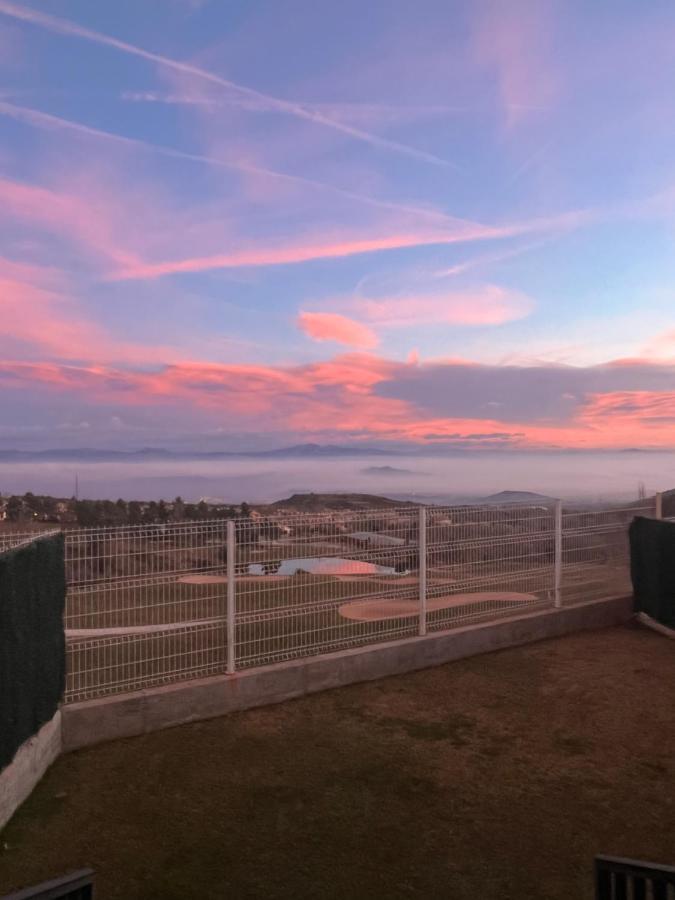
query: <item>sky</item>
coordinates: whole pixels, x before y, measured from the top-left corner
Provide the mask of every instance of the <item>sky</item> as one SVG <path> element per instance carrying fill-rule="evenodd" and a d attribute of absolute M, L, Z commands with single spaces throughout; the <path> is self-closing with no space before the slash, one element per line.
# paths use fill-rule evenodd
<path fill-rule="evenodd" d="M 306 441 L 381 446 L 495 449 L 675 448 L 675 5 L 668 0 L 650 2 L 390 0 L 152 0 L 0 2 L 0 448 L 100 447 L 265 448 Z"/>

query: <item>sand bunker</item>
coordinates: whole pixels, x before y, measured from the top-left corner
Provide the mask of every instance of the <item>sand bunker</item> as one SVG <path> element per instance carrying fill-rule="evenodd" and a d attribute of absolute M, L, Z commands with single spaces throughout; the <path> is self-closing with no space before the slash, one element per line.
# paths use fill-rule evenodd
<path fill-rule="evenodd" d="M 224 617 L 218 617 L 159 624 L 90 628 L 66 629 L 65 634 L 68 641 L 165 633 L 216 624 L 224 625 Z M 419 604 L 417 600 L 374 599 L 362 601 L 349 601 L 339 606 L 339 613 L 343 618 L 354 621 L 375 621 L 402 618 L 411 618 L 419 616 Z M 477 606 L 488 603 L 497 607 L 501 604 L 512 606 L 526 605 L 538 600 L 537 595 L 515 592 L 481 592 L 477 593 L 466 593 L 427 599 L 427 611 L 431 612 L 458 607 Z M 186 576 L 190 578 L 198 578 L 221 579 L 217 581 L 191 581 L 185 583 L 226 583 L 226 579 L 216 576 Z M 267 579 L 271 576 L 263 576 Z"/>
<path fill-rule="evenodd" d="M 400 600 L 374 599 L 363 601 L 345 603 L 339 607 L 339 612 L 344 618 L 356 621 L 371 621 L 415 617 L 419 615 L 419 600 Z M 532 603 L 538 599 L 536 595 L 512 592 L 482 592 L 451 595 L 427 600 L 427 611 L 432 612 L 462 606 L 472 606 L 487 603 L 516 605 Z"/>
<path fill-rule="evenodd" d="M 184 584 L 204 585 L 209 584 L 227 584 L 227 577 L 223 575 L 202 575 L 196 574 L 194 575 L 188 575 L 178 578 L 178 582 Z"/>

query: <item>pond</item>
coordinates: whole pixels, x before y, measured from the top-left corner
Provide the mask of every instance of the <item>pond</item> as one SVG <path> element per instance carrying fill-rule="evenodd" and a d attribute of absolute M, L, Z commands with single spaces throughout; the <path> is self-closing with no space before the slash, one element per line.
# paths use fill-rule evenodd
<path fill-rule="evenodd" d="M 248 565 L 248 574 L 255 575 L 261 575 L 270 574 L 286 576 L 291 576 L 301 572 L 317 575 L 394 575 L 397 571 L 392 567 L 384 566 L 364 561 L 341 558 L 323 557 L 282 560 L 277 569 L 273 569 L 267 564 L 256 563 Z"/>

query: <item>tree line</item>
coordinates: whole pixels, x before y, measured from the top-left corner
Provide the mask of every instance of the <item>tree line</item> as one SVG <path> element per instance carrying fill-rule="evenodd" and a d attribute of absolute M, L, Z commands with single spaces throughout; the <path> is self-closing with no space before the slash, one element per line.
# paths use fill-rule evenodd
<path fill-rule="evenodd" d="M 251 510 L 246 502 L 239 505 L 209 504 L 202 500 L 198 503 L 185 502 L 180 496 L 171 501 L 127 501 L 121 498 L 116 501 L 106 500 L 66 499 L 28 493 L 21 495 L 14 495 L 0 500 L 0 509 L 4 509 L 6 519 L 13 523 L 37 521 L 76 525 L 84 527 L 162 524 L 179 521 L 202 521 L 219 518 L 249 517 Z"/>

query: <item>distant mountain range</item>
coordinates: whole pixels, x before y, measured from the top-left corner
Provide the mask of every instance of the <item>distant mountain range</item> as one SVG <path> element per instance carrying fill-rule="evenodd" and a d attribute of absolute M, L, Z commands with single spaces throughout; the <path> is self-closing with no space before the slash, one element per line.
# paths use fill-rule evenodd
<path fill-rule="evenodd" d="M 0 461 L 77 461 L 88 462 L 129 461 L 187 459 L 202 459 L 207 460 L 237 458 L 277 459 L 292 458 L 361 457 L 384 456 L 396 455 L 396 451 L 373 448 L 307 443 L 277 449 L 256 451 L 230 451 L 190 452 L 172 451 L 161 448 L 145 448 L 133 451 L 103 450 L 88 448 L 57 449 L 37 451 L 13 450 L 0 450 Z"/>
<path fill-rule="evenodd" d="M 35 450 L 0 449 L 0 462 L 80 461 L 85 462 L 135 462 L 147 460 L 176 460 L 261 459 L 297 459 L 399 457 L 462 457 L 493 453 L 508 454 L 529 452 L 508 449 L 468 448 L 451 445 L 410 446 L 404 447 L 400 445 L 387 448 L 358 445 L 343 445 L 305 443 L 286 447 L 264 450 L 185 451 L 151 447 L 133 450 L 78 448 Z M 567 450 L 566 454 L 573 455 L 580 453 L 605 454 L 606 450 Z M 662 453 L 666 451 L 648 450 L 640 451 L 635 447 L 620 452 L 629 453 Z M 374 466 L 368 474 L 379 474 Z M 387 467 L 383 466 L 380 474 L 387 474 Z M 388 474 L 394 474 L 393 466 Z M 541 452 L 561 452 L 555 450 Z"/>

